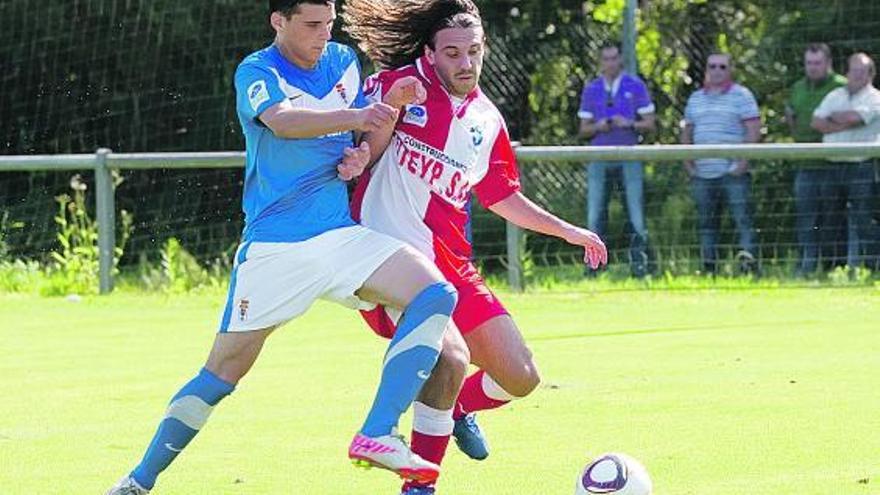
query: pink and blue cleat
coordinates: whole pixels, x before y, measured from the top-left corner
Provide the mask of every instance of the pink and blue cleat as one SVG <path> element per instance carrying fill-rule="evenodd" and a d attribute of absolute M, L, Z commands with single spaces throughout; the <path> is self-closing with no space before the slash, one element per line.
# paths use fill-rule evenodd
<path fill-rule="evenodd" d="M 440 466 L 425 460 L 412 451 L 401 436 L 393 432 L 389 435 L 372 438 L 359 433 L 354 438 L 349 448 L 348 456 L 355 466 L 368 469 L 374 467 L 388 470 L 395 473 L 405 480 L 411 480 L 423 483 L 430 483 L 436 480 L 440 472 Z"/>

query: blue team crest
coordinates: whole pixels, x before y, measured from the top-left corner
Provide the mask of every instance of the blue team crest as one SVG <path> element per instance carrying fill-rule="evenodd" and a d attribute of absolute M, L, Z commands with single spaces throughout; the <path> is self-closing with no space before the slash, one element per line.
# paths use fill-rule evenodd
<path fill-rule="evenodd" d="M 475 147 L 479 147 L 482 143 L 484 138 L 483 135 L 483 131 L 481 127 L 477 126 L 473 126 L 469 129 L 472 139 L 472 141 Z"/>
<path fill-rule="evenodd" d="M 406 123 L 416 125 L 420 127 L 425 127 L 427 123 L 428 117 L 427 111 L 425 107 L 420 105 L 406 105 L 406 112 L 403 119 L 403 123 Z"/>

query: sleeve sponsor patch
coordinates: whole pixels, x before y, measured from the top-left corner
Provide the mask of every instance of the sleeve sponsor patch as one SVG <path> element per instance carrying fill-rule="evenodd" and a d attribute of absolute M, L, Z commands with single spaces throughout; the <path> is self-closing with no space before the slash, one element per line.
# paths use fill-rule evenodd
<path fill-rule="evenodd" d="M 253 111 L 256 113 L 261 105 L 270 99 L 270 97 L 265 80 L 257 80 L 248 87 L 247 92 L 249 102 Z"/>
<path fill-rule="evenodd" d="M 424 128 L 427 124 L 428 118 L 427 110 L 425 106 L 417 105 L 407 105 L 405 108 L 405 114 L 403 120 L 404 123 L 411 124 Z"/>

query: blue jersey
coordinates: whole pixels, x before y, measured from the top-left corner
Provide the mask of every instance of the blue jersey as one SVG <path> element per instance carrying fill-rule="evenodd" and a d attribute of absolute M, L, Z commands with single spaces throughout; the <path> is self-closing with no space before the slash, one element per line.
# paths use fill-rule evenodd
<path fill-rule="evenodd" d="M 246 141 L 246 167 L 243 200 L 243 209 L 246 216 L 243 240 L 259 242 L 296 242 L 305 240 L 330 230 L 355 225 L 351 218 L 346 184 L 337 177 L 336 167 L 342 161 L 344 148 L 354 145 L 351 131 L 310 138 L 294 139 L 276 137 L 258 118 L 265 110 L 287 99 L 296 108 L 328 111 L 349 108 L 363 108 L 367 103 L 361 90 L 360 65 L 354 52 L 350 47 L 330 42 L 314 69 L 303 69 L 289 62 L 274 45 L 251 54 L 242 61 L 235 73 L 237 111 Z"/>

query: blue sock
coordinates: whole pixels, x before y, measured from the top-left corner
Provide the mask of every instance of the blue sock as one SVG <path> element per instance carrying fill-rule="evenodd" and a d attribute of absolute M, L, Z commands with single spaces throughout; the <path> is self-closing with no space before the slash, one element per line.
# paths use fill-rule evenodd
<path fill-rule="evenodd" d="M 173 397 L 164 417 L 140 464 L 132 471 L 131 475 L 137 483 L 146 489 L 152 489 L 159 474 L 170 465 L 177 455 L 191 441 L 206 422 L 215 405 L 234 390 L 234 385 L 224 381 L 209 371 L 203 368 L 196 377 L 189 382 Z"/>
<path fill-rule="evenodd" d="M 397 425 L 400 417 L 415 399 L 436 363 L 441 348 L 443 334 L 457 300 L 457 294 L 453 286 L 446 282 L 439 282 L 428 287 L 415 297 L 405 309 L 385 356 L 381 380 L 374 402 L 362 429 L 362 433 L 370 438 L 388 435 Z"/>

